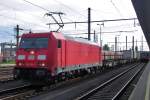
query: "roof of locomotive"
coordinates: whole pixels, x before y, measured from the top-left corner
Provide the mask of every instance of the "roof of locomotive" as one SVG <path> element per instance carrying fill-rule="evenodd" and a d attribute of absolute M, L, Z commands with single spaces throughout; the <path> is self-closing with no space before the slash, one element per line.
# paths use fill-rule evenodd
<path fill-rule="evenodd" d="M 77 42 L 89 44 L 99 46 L 97 43 L 90 41 L 89 41 L 86 39 L 73 37 L 67 36 L 64 35 L 65 39 L 68 40 L 76 41 Z"/>
<path fill-rule="evenodd" d="M 48 33 L 26 33 L 21 36 L 21 37 L 26 38 L 39 37 L 47 37 L 51 35 L 47 32 Z"/>
<path fill-rule="evenodd" d="M 52 35 L 57 39 L 69 40 L 78 42 L 83 43 L 94 45 L 99 46 L 97 43 L 90 41 L 86 40 L 88 39 L 79 38 L 68 36 L 64 34 L 56 32 L 46 32 L 44 33 L 30 33 L 24 34 L 21 36 L 25 38 L 34 37 L 47 37 L 51 35 Z"/>

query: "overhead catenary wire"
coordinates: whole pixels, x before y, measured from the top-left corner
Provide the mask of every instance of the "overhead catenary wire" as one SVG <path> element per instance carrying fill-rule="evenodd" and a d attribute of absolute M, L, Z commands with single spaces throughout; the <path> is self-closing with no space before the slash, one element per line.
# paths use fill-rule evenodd
<path fill-rule="evenodd" d="M 25 2 L 37 7 L 46 11 L 51 12 L 51 11 L 43 7 L 33 3 L 26 0 L 22 0 Z M 65 18 L 70 21 L 72 21 L 72 20 L 64 16 L 62 17 Z M 55 24 L 57 24 L 56 22 Z M 59 24 L 61 24 L 60 22 Z"/>
<path fill-rule="evenodd" d="M 14 17 L 12 16 L 7 16 L 10 17 Z M 27 6 L 28 8 L 28 3 Z M 43 7 L 45 7 L 44 5 Z M 24 4 L 24 3 L 23 2 L 23 4 Z M 37 4 L 38 4 L 38 3 L 37 2 Z M 47 8 L 48 8 L 48 7 L 47 6 Z M 40 9 L 40 11 L 41 11 L 41 10 Z M 25 14 L 26 14 L 26 13 L 25 12 Z M 16 20 L 17 20 L 17 19 L 16 18 Z M 66 21 L 67 21 L 67 20 L 66 19 Z M 82 24 L 82 23 L 81 22 L 81 24 Z M 33 23 L 33 25 L 34 25 L 34 24 Z M 38 24 L 38 26 L 39 26 L 39 25 Z M 81 28 L 81 27 L 80 26 L 80 28 Z M 37 31 L 37 30 L 36 29 L 36 31 Z M 76 31 L 76 33 L 77 33 L 77 32 Z"/>
<path fill-rule="evenodd" d="M 19 11 L 19 9 L 12 7 L 6 5 L 0 2 L 1 6 L 2 6 L 12 9 L 14 11 Z M 29 13 L 31 14 L 29 14 L 22 12 L 18 12 L 21 13 L 26 14 L 33 17 L 37 17 L 39 20 L 39 17 L 41 21 L 43 22 L 45 21 L 41 20 L 42 17 Z"/>
<path fill-rule="evenodd" d="M 45 8 L 33 3 L 26 0 L 23 0 L 23 1 L 28 3 L 32 5 L 42 9 L 49 12 L 49 10 Z"/>
<path fill-rule="evenodd" d="M 0 2 L 1 6 L 12 9 L 13 11 L 16 10 L 14 11 L 18 11 L 20 10 L 14 7 L 12 7 Z M 33 15 L 35 17 L 37 15 Z M 28 13 L 27 15 L 29 15 Z M 29 14 L 31 15 L 33 14 Z M 38 15 L 37 17 L 39 17 Z"/>
<path fill-rule="evenodd" d="M 49 10 L 43 7 L 36 4 L 35 4 L 26 0 L 22 0 L 30 4 L 39 8 L 43 9 L 44 10 L 49 12 L 52 12 Z M 61 17 L 66 18 L 67 20 L 72 21 L 72 20 L 64 16 Z M 76 22 L 74 24 L 77 24 Z M 55 23 L 56 25 L 57 23 Z M 58 23 L 61 24 L 61 23 Z M 79 24 L 79 23 L 78 23 Z M 48 24 L 47 25 L 48 25 Z"/>
<path fill-rule="evenodd" d="M 97 13 L 99 13 L 110 14 L 108 15 L 115 14 L 110 11 L 105 11 L 97 9 L 93 9 L 91 10 Z"/>
<path fill-rule="evenodd" d="M 26 0 L 23 0 L 23 1 L 32 5 L 39 8 L 48 12 L 52 12 L 51 11 L 41 6 L 31 2 Z M 67 18 L 68 20 L 73 21 L 71 19 Z"/>
<path fill-rule="evenodd" d="M 37 24 L 29 22 L 23 20 L 17 19 L 19 18 L 10 17 L 3 15 L 0 14 L 0 16 L 11 20 L 16 21 L 27 23 L 37 26 L 39 26 L 43 27 L 43 28 L 47 28 L 45 25 L 45 27 L 42 25 L 42 26 L 39 24 Z"/>
<path fill-rule="evenodd" d="M 86 16 L 80 13 L 74 9 L 63 3 L 57 0 L 52 0 L 67 8 L 74 11 L 75 12 L 80 15 L 86 18 Z"/>
<path fill-rule="evenodd" d="M 108 32 L 104 31 L 106 32 L 101 32 L 102 33 L 122 33 L 123 32 L 128 33 L 138 31 L 136 30 L 131 30 L 127 31 L 112 31 Z M 85 34 L 89 34 L 87 33 L 77 33 L 75 34 L 65 34 L 68 35 L 78 35 Z M 100 32 L 94 32 L 96 33 L 95 34 L 100 34 Z M 94 34 L 95 33 L 91 33 L 92 34 Z"/>
<path fill-rule="evenodd" d="M 117 19 L 103 20 L 91 21 L 91 23 L 105 22 L 109 22 L 120 21 L 130 20 L 134 20 L 138 18 L 126 18 L 124 19 Z M 88 21 L 77 21 L 75 22 L 64 22 L 64 24 L 71 24 L 80 23 L 80 24 L 84 23 L 88 23 Z M 50 24 L 57 24 L 55 23 L 47 23 Z"/>
<path fill-rule="evenodd" d="M 26 0 L 22 0 L 32 5 L 37 7 L 46 11 L 50 11 L 49 12 L 51 11 L 43 7 L 29 1 Z M 72 22 L 72 24 L 87 23 L 88 22 Z M 71 24 L 71 22 L 63 22 L 66 24 Z M 94 22 L 103 22 L 101 21 L 91 21 Z M 48 24 L 47 25 L 53 24 L 57 24 L 55 23 L 50 23 Z M 58 2 L 62 4 L 61 2 L 57 1 Z M 65 4 L 64 6 L 66 6 Z M 103 21 L 105 21 L 104 19 Z M 111 0 L 111 2 L 112 2 L 112 1 Z M 67 17 L 67 19 L 68 19 L 68 18 Z"/>
<path fill-rule="evenodd" d="M 123 17 L 123 16 L 120 11 L 117 7 L 113 1 L 114 0 L 110 0 L 110 1 L 114 7 L 121 17 Z"/>
<path fill-rule="evenodd" d="M 135 42 L 140 42 L 141 44 L 142 41 L 137 41 Z M 120 43 L 127 43 L 125 42 L 117 42 Z M 114 42 L 107 42 L 110 43 L 116 43 Z M 132 42 L 126 42 L 129 43 L 134 43 Z M 143 42 L 147 42 L 148 41 L 144 41 Z"/>
<path fill-rule="evenodd" d="M 128 27 L 132 27 L 134 25 L 130 23 L 126 23 L 126 24 L 115 25 L 111 26 L 107 26 L 107 28 L 111 28 L 122 27 L 126 27 L 124 28 Z M 105 28 L 106 28 L 106 27 L 105 26 Z"/>
<path fill-rule="evenodd" d="M 0 16 L 5 18 L 10 19 L 14 21 L 17 21 L 27 23 L 37 26 L 38 26 L 45 27 L 43 25 L 41 26 L 41 25 L 37 23 L 37 24 L 30 22 L 28 22 L 24 20 L 19 19 L 15 17 L 6 16 L 1 14 L 0 15 Z M 4 6 L 8 8 L 9 7 L 10 8 L 12 7 L 10 7 L 6 5 L 2 4 L 2 6 Z M 12 8 L 14 11 L 14 9 L 17 10 L 15 8 Z M 45 28 L 47 28 L 46 26 Z"/>

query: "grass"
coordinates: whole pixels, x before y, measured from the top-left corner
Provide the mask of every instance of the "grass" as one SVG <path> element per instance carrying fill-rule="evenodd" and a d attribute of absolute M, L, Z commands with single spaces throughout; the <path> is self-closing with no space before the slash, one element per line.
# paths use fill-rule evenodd
<path fill-rule="evenodd" d="M 15 64 L 15 61 L 11 60 L 12 61 L 7 61 L 0 63 L 1 64 Z"/>

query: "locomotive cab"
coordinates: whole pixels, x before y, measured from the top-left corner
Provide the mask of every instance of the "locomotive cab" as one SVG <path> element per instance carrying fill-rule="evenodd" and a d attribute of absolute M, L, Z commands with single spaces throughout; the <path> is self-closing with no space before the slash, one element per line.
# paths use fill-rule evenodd
<path fill-rule="evenodd" d="M 16 66 L 14 70 L 14 78 L 21 78 L 28 79 L 39 78 L 39 79 L 45 76 L 47 76 L 49 70 L 48 69 L 48 52 L 49 50 L 50 34 L 24 34 L 21 38 L 21 40 L 18 48 L 16 54 Z"/>

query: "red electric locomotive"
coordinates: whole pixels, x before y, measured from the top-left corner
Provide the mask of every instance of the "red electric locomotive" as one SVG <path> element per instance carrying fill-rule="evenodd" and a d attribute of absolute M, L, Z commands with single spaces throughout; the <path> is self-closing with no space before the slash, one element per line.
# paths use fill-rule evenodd
<path fill-rule="evenodd" d="M 83 72 L 81 71 L 92 71 L 97 69 L 102 63 L 101 48 L 95 43 L 88 41 L 84 39 L 76 38 L 65 36 L 63 34 L 54 32 L 50 32 L 46 33 L 40 33 L 24 34 L 21 36 L 21 40 L 18 48 L 16 54 L 16 66 L 14 72 L 14 76 L 15 78 L 32 79 L 30 80 L 38 79 L 47 80 L 51 81 L 59 78 L 64 76 L 65 75 L 70 75 L 79 74 Z"/>

